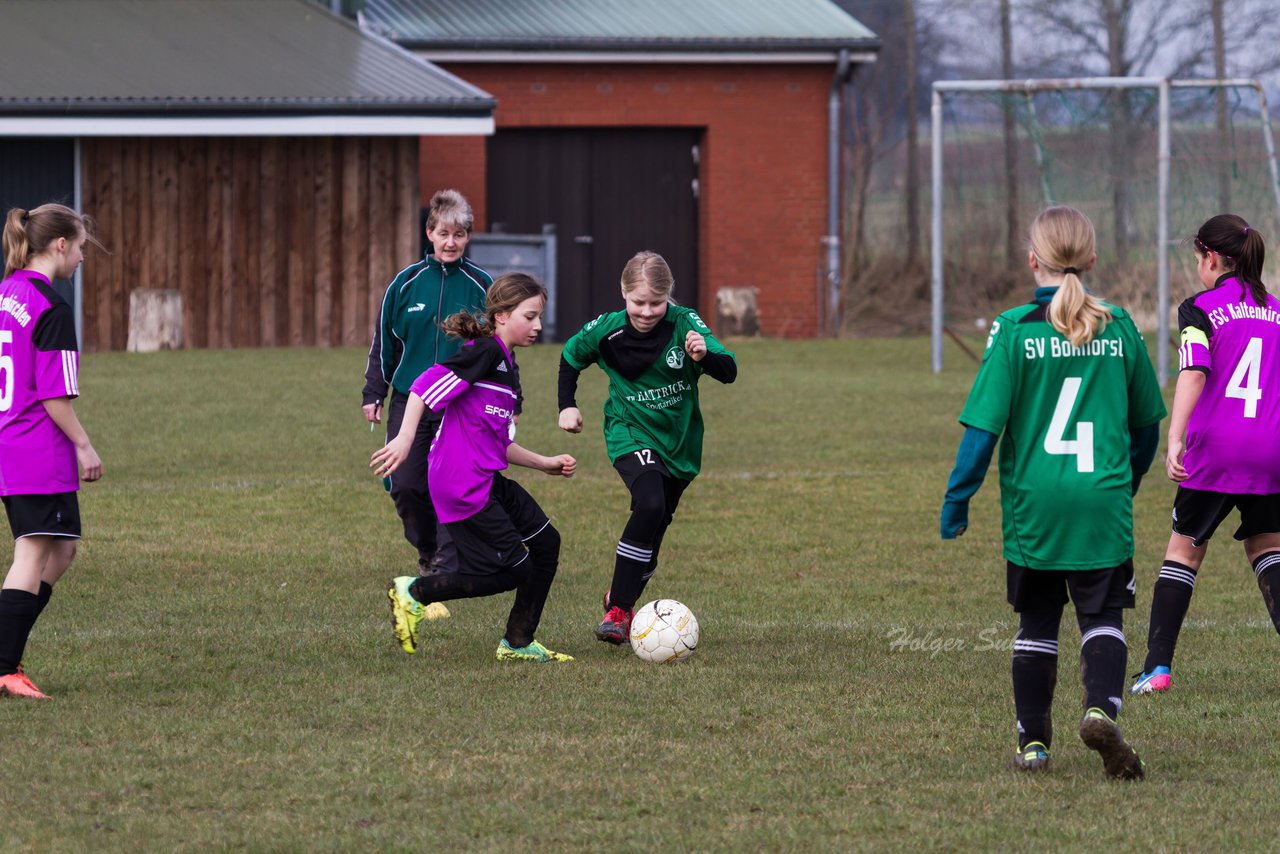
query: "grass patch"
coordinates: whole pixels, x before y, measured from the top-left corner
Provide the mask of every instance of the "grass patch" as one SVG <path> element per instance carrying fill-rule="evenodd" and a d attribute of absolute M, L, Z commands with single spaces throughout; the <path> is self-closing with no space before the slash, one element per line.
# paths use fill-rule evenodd
<path fill-rule="evenodd" d="M 1274 773 L 1280 750 L 1265 737 L 1280 695 L 1270 675 L 1277 642 L 1238 546 L 1221 536 L 1201 574 L 1171 696 L 1128 701 L 1121 722 L 1149 765 L 1147 784 L 1112 785 L 1074 733 L 1080 710 L 1076 629 L 1064 621 L 1053 773 L 1029 780 L 1004 769 L 1015 743 L 1007 650 L 1016 625 L 1004 598 L 995 474 L 973 503 L 971 532 L 955 543 L 937 540 L 937 511 L 960 431 L 955 422 L 974 370 L 957 356 L 942 375 L 930 374 L 924 339 L 826 342 L 737 341 L 742 378 L 732 387 L 703 383 L 707 433 L 704 473 L 686 493 L 650 593 L 684 600 L 700 618 L 702 645 L 689 663 L 654 667 L 591 637 L 629 500 L 605 457 L 599 427 L 604 377 L 588 373 L 581 386 L 586 432 L 574 437 L 555 430 L 554 379 L 559 347 L 541 346 L 520 353 L 528 403 L 519 438 L 534 450 L 578 455 L 581 475 L 569 481 L 517 470 L 564 534 L 562 565 L 538 637 L 579 660 L 563 667 L 503 666 L 493 659 L 511 596 L 454 603 L 452 620 L 427 625 L 418 655 L 406 657 L 390 637 L 385 581 L 415 567 L 390 503 L 366 465 L 380 439 L 359 417 L 360 349 L 86 355 L 78 410 L 105 461 L 106 478 L 81 492 L 87 539 L 30 642 L 26 667 L 53 703 L 0 702 L 7 743 L 0 771 L 6 850 L 375 849 L 730 850 L 990 849 L 1022 846 L 1199 849 L 1272 847 L 1274 830 L 1243 814 L 1280 793 Z M 1154 472 L 1136 501 L 1140 608 L 1128 619 L 1132 670 L 1140 664 L 1150 592 L 1163 551 L 1172 487 Z"/>

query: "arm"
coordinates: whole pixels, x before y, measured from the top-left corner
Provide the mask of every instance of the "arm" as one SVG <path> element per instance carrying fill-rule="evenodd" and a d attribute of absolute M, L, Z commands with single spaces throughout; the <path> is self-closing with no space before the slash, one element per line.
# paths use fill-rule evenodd
<path fill-rule="evenodd" d="M 90 482 L 100 479 L 103 473 L 101 460 L 93 447 L 87 434 L 79 421 L 69 397 L 60 397 L 42 400 L 45 410 L 58 427 L 73 443 L 76 449 L 77 459 L 82 470 L 84 480 Z"/>
<path fill-rule="evenodd" d="M 426 406 L 421 396 L 415 393 L 408 397 L 405 411 L 397 436 L 372 454 L 370 466 L 379 477 L 386 477 L 395 471 L 407 458 Z"/>
<path fill-rule="evenodd" d="M 1203 391 L 1208 376 L 1202 370 L 1186 369 L 1179 374 L 1176 386 L 1174 400 L 1168 428 L 1168 444 L 1166 460 L 1166 472 L 1169 479 L 1178 482 L 1185 480 L 1188 476 L 1182 460 L 1185 449 L 1185 435 L 1190 416 Z"/>
<path fill-rule="evenodd" d="M 993 433 L 974 427 L 967 427 L 957 453 L 955 465 L 949 479 L 941 514 L 941 539 L 952 539 L 964 533 L 968 526 L 968 502 L 984 481 L 998 437 Z"/>
<path fill-rule="evenodd" d="M 721 383 L 728 384 L 735 381 L 737 374 L 737 362 L 730 353 L 709 350 L 706 338 L 695 330 L 688 330 L 685 339 L 685 350 L 695 362 L 699 362 L 704 372 Z"/>
<path fill-rule="evenodd" d="M 558 382 L 559 427 L 567 432 L 580 433 L 582 429 L 582 417 L 576 403 L 576 391 L 580 372 L 571 365 L 562 354 L 560 362 Z"/>
<path fill-rule="evenodd" d="M 1131 495 L 1136 495 L 1142 478 L 1149 469 L 1157 450 L 1159 439 L 1159 423 L 1155 422 L 1145 427 L 1130 430 L 1131 441 L 1130 458 L 1132 477 Z"/>
<path fill-rule="evenodd" d="M 362 410 L 367 421 L 373 423 L 380 422 L 382 403 L 388 393 L 388 385 L 384 375 L 382 362 L 383 322 L 383 307 L 380 306 L 379 313 L 374 325 L 373 337 L 368 356 L 365 374 L 365 383 L 362 394 L 363 405 Z"/>
<path fill-rule="evenodd" d="M 550 475 L 560 475 L 567 478 L 572 477 L 576 470 L 576 460 L 571 456 L 566 454 L 549 457 L 537 454 L 514 442 L 507 446 L 507 459 L 509 463 L 542 471 Z"/>

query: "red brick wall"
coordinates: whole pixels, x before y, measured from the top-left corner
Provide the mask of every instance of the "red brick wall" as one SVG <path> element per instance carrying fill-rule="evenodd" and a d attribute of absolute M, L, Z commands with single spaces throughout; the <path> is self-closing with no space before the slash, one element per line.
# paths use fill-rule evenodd
<path fill-rule="evenodd" d="M 705 128 L 700 177 L 699 312 L 713 318 L 716 290 L 725 286 L 758 286 L 762 332 L 772 336 L 811 337 L 817 334 L 817 269 L 823 258 L 821 239 L 826 230 L 827 94 L 834 67 L 829 65 L 601 64 L 450 64 L 447 69 L 497 97 L 496 127 L 547 127 L 688 126 Z M 454 186 L 465 194 L 476 209 L 478 229 L 484 229 L 484 139 L 441 137 L 424 140 L 421 182 L 424 203 L 438 187 Z"/>

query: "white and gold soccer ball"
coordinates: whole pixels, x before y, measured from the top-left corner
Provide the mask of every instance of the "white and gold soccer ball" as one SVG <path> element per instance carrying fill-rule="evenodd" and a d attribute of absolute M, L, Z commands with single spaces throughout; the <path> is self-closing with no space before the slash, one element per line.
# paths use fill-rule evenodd
<path fill-rule="evenodd" d="M 644 661 L 659 663 L 672 663 L 684 660 L 692 656 L 699 643 L 699 628 L 697 620 L 692 611 L 680 602 L 669 599 L 661 599 L 647 603 L 635 612 L 630 629 L 630 640 L 634 653 Z"/>

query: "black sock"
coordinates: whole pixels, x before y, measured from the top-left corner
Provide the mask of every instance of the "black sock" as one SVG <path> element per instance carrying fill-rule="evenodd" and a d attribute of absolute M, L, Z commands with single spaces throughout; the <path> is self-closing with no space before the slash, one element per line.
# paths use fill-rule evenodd
<path fill-rule="evenodd" d="M 615 567 L 610 593 L 610 605 L 627 610 L 633 609 L 638 598 L 648 580 L 650 564 L 653 558 L 653 551 L 650 544 L 632 541 L 625 538 L 619 540 L 616 550 Z"/>
<path fill-rule="evenodd" d="M 1014 645 L 1012 660 L 1012 678 L 1020 749 L 1037 740 L 1049 748 L 1052 740 L 1052 702 L 1056 686 L 1058 658 L 1056 639 L 1036 639 L 1024 637 L 1025 630 L 1020 630 Z"/>
<path fill-rule="evenodd" d="M 558 531 L 548 522 L 544 528 L 525 542 L 529 552 L 529 570 L 525 579 L 516 590 L 516 595 L 510 611 L 504 636 L 510 646 L 516 648 L 524 646 L 534 641 L 546 601 L 557 571 L 561 540 Z"/>
<path fill-rule="evenodd" d="M 1277 632 L 1280 632 L 1280 552 L 1272 551 L 1259 556 L 1253 563 L 1258 585 L 1261 591 L 1267 608 Z"/>
<path fill-rule="evenodd" d="M 42 612 L 47 605 L 53 593 L 53 585 L 42 581 L 37 594 L 39 601 L 40 612 Z"/>
<path fill-rule="evenodd" d="M 1157 666 L 1171 666 L 1177 640 L 1189 606 L 1195 584 L 1197 571 L 1176 561 L 1165 560 L 1153 590 L 1146 659 L 1142 671 L 1148 673 Z"/>
<path fill-rule="evenodd" d="M 1127 644 L 1123 633 L 1121 612 L 1117 608 L 1112 612 L 1099 615 L 1099 621 L 1081 627 L 1082 635 L 1080 660 L 1081 676 L 1085 694 L 1084 705 L 1086 709 L 1094 707 L 1099 708 L 1115 720 L 1120 709 L 1127 665 Z"/>
<path fill-rule="evenodd" d="M 0 593 L 0 676 L 16 673 L 23 656 L 29 635 L 39 615 L 41 608 L 40 596 L 25 591 L 16 589 L 2 589 Z"/>

